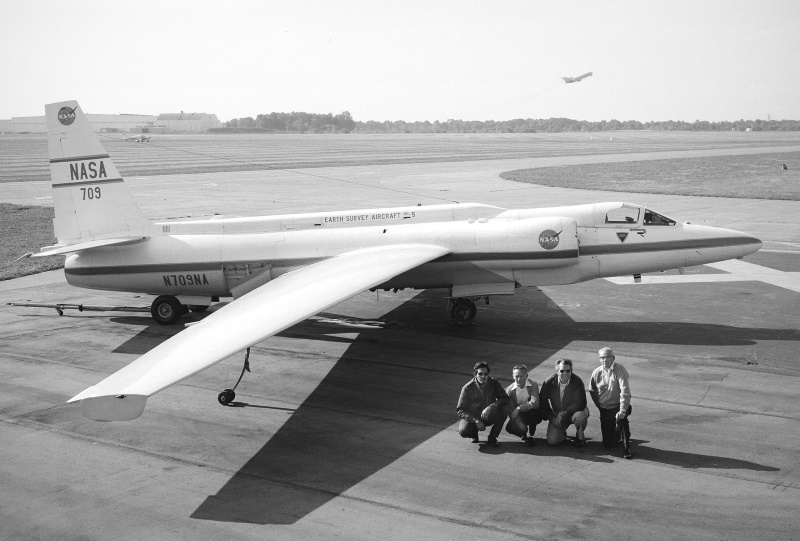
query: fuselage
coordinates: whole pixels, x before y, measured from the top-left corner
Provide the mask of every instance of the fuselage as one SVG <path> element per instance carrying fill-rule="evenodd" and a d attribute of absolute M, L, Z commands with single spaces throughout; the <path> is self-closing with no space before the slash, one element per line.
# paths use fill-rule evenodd
<path fill-rule="evenodd" d="M 445 246 L 451 253 L 396 277 L 381 286 L 388 288 L 454 288 L 466 294 L 481 295 L 503 291 L 509 293 L 516 287 L 568 284 L 599 278 L 667 270 L 741 257 L 759 250 L 761 243 L 757 238 L 737 231 L 675 222 L 642 206 L 623 203 L 601 203 L 576 206 L 515 210 L 476 204 L 389 208 L 258 217 L 158 223 L 154 234 L 144 241 L 127 245 L 97 249 L 69 256 L 64 269 L 69 283 L 84 288 L 196 297 L 237 297 L 291 270 L 356 249 L 394 244 L 423 243 Z"/>

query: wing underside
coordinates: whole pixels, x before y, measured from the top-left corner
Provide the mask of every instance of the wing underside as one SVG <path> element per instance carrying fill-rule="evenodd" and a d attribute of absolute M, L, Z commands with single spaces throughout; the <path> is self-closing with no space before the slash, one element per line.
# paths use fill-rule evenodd
<path fill-rule="evenodd" d="M 447 247 L 415 244 L 374 247 L 345 253 L 293 271 L 271 281 L 223 307 L 200 322 L 187 328 L 117 372 L 72 398 L 69 402 L 81 401 L 83 416 L 99 421 L 132 420 L 142 414 L 147 397 L 196 373 L 315 314 L 404 272 L 449 253 Z"/>

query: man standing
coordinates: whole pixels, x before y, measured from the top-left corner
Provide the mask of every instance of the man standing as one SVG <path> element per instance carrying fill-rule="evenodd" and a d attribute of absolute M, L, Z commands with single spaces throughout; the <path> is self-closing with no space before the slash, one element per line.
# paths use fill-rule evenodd
<path fill-rule="evenodd" d="M 590 393 L 593 401 L 600 411 L 600 420 L 604 446 L 610 448 L 615 447 L 622 434 L 623 438 L 623 456 L 627 459 L 632 458 L 630 447 L 630 430 L 627 418 L 631 411 L 630 401 L 631 397 L 628 372 L 621 364 L 615 361 L 615 355 L 610 347 L 602 347 L 598 353 L 601 365 L 593 371 L 590 384 Z"/>
<path fill-rule="evenodd" d="M 487 363 L 479 362 L 474 365 L 474 378 L 464 385 L 461 391 L 457 406 L 457 412 L 461 419 L 458 428 L 459 434 L 465 438 L 471 438 L 475 444 L 479 441 L 478 432 L 486 429 L 486 426 L 493 426 L 487 439 L 489 446 L 498 447 L 497 439 L 508 413 L 508 395 L 498 380 L 489 376 L 490 369 Z"/>
<path fill-rule="evenodd" d="M 524 365 L 515 365 L 512 374 L 514 381 L 506 390 L 510 400 L 510 417 L 505 431 L 522 438 L 530 448 L 535 444 L 534 434 L 537 426 L 541 421 L 539 407 L 540 401 L 538 384 L 528 379 L 528 368 Z"/>
<path fill-rule="evenodd" d="M 556 373 L 546 379 L 543 383 L 540 395 L 540 407 L 549 420 L 547 432 L 547 442 L 551 445 L 561 444 L 567 437 L 566 431 L 570 424 L 574 424 L 576 428 L 575 444 L 579 447 L 585 446 L 586 441 L 584 431 L 587 425 L 589 413 L 586 400 L 584 384 L 580 378 L 573 373 L 572 363 L 571 359 L 557 359 L 556 364 Z"/>

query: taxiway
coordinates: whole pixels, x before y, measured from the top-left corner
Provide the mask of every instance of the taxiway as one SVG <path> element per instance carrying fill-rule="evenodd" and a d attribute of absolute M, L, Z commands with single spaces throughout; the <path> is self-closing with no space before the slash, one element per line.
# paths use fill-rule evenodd
<path fill-rule="evenodd" d="M 51 539 L 307 539 L 578 539 L 795 539 L 800 531 L 800 315 L 796 285 L 800 282 L 800 202 L 597 193 L 517 184 L 497 178 L 502 171 L 524 167 L 530 160 L 512 159 L 128 178 L 139 203 L 148 217 L 176 218 L 217 213 L 246 215 L 337 208 L 368 208 L 451 201 L 488 203 L 511 208 L 618 200 L 645 202 L 672 218 L 743 230 L 765 240 L 764 249 L 733 268 L 698 267 L 681 276 L 666 273 L 640 285 L 601 280 L 576 285 L 525 290 L 480 306 L 475 326 L 450 325 L 442 290 L 364 293 L 255 346 L 234 407 L 219 406 L 215 396 L 238 378 L 243 355 L 230 358 L 152 397 L 142 418 L 130 423 L 96 423 L 80 416 L 79 406 L 64 402 L 181 329 L 156 325 L 147 315 L 85 313 L 9 307 L 4 303 L 26 301 L 149 306 L 150 300 L 132 295 L 79 290 L 65 284 L 61 270 L 0 283 L 0 538 Z M 590 405 L 589 444 L 580 451 L 569 444 L 550 448 L 540 439 L 532 450 L 505 432 L 495 450 L 457 437 L 455 403 L 475 361 L 486 360 L 504 384 L 510 383 L 512 365 L 525 362 L 538 382 L 551 374 L 556 357 L 572 358 L 578 376 L 588 380 L 600 345 L 611 345 L 633 379 L 633 461 L 602 449 L 597 411 Z"/>

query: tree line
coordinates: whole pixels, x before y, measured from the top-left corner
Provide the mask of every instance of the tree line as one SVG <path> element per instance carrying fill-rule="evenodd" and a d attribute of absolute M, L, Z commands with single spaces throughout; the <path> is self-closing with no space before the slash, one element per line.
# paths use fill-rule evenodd
<path fill-rule="evenodd" d="M 355 121 L 350 113 L 346 111 L 338 115 L 306 113 L 302 112 L 259 114 L 255 118 L 249 117 L 230 120 L 225 123 L 225 127 L 214 131 L 243 132 L 309 133 L 529 133 L 591 132 L 616 130 L 691 131 L 800 131 L 800 120 L 745 120 L 712 122 L 697 120 L 691 122 L 670 120 L 641 122 L 632 120 L 622 121 L 615 120 L 592 122 L 565 118 L 468 121 L 450 119 L 444 122 L 438 121 Z"/>
<path fill-rule="evenodd" d="M 233 119 L 225 123 L 225 127 L 213 131 L 244 132 L 268 132 L 291 133 L 349 133 L 355 130 L 356 124 L 348 110 L 336 115 L 330 114 L 320 114 L 300 112 L 259 114 L 255 118 L 249 117 Z"/>

